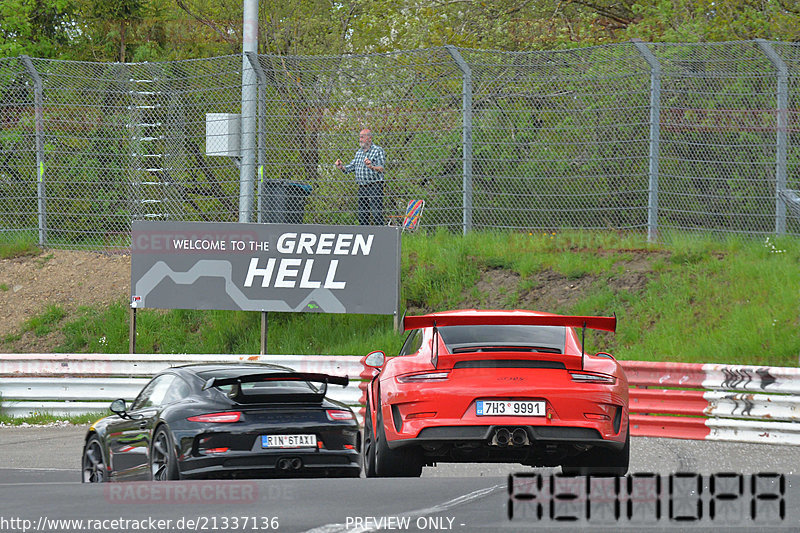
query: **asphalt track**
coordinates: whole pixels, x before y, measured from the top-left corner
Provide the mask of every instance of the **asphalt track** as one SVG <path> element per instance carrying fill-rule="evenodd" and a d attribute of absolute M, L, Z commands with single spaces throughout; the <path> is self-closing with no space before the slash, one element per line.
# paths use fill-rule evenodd
<path fill-rule="evenodd" d="M 425 468 L 421 479 L 295 479 L 89 485 L 80 484 L 79 466 L 84 428 L 68 427 L 38 428 L 2 428 L 0 435 L 0 531 L 10 531 L 280 531 L 326 533 L 381 531 L 623 531 L 800 531 L 800 447 L 644 438 L 631 439 L 631 475 L 615 487 L 613 479 L 598 482 L 613 492 L 585 494 L 589 482 L 581 478 L 566 480 L 553 476 L 559 469 L 530 469 L 516 465 L 442 464 L 435 468 Z M 520 477 L 520 473 L 539 477 Z"/>

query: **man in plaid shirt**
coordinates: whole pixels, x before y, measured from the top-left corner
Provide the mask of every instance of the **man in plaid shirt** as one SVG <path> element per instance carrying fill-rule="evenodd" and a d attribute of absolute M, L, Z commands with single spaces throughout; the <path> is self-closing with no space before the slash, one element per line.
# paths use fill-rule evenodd
<path fill-rule="evenodd" d="M 368 129 L 363 129 L 359 135 L 359 149 L 350 163 L 346 165 L 338 158 L 334 165 L 345 173 L 354 172 L 356 182 L 358 186 L 358 219 L 360 225 L 384 225 L 383 208 L 383 195 L 385 163 L 385 153 L 382 148 L 372 143 L 372 132 Z"/>

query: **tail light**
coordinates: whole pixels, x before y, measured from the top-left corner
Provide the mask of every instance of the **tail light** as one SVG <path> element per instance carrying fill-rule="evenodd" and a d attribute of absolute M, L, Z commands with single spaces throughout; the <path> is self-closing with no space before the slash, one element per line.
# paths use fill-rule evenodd
<path fill-rule="evenodd" d="M 213 413 L 205 414 L 189 417 L 188 416 L 187 421 L 207 423 L 231 423 L 238 422 L 241 418 L 241 412 L 220 412 L 218 413 Z"/>
<path fill-rule="evenodd" d="M 207 454 L 220 454 L 228 452 L 229 448 L 225 447 L 219 447 L 221 448 L 217 448 L 203 449 L 202 451 Z"/>
<path fill-rule="evenodd" d="M 326 413 L 329 420 L 335 421 L 346 420 L 351 420 L 355 418 L 352 412 L 347 410 L 326 410 Z"/>
<path fill-rule="evenodd" d="M 581 383 L 613 384 L 616 382 L 616 378 L 612 376 L 600 374 L 596 374 L 577 372 L 570 372 L 573 381 Z"/>
<path fill-rule="evenodd" d="M 396 379 L 401 383 L 407 383 L 430 382 L 443 381 L 447 380 L 449 376 L 449 372 L 438 371 L 440 372 L 432 372 L 417 374 L 410 374 L 399 376 Z"/>

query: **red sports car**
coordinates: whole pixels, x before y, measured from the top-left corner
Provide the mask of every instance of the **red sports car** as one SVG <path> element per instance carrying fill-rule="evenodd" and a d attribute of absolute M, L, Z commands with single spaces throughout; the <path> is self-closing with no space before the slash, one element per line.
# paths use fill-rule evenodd
<path fill-rule="evenodd" d="M 628 381 L 619 363 L 608 353 L 583 354 L 582 343 L 586 328 L 609 331 L 616 330 L 616 317 L 566 316 L 528 311 L 495 311 L 458 310 L 404 318 L 404 328 L 411 331 L 397 357 L 387 359 L 383 351 L 370 352 L 362 362 L 378 371 L 367 388 L 367 405 L 362 453 L 367 477 L 400 476 L 421 476 L 422 466 L 434 466 L 438 462 L 514 462 L 532 466 L 561 466 L 564 474 L 626 475 L 629 461 Z"/>

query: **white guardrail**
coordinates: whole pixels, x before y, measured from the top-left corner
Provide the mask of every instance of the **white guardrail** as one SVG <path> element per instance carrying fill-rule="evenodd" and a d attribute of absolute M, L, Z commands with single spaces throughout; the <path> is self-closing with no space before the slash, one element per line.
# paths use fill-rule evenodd
<path fill-rule="evenodd" d="M 42 413 L 68 416 L 96 411 L 100 414 L 110 414 L 109 403 L 115 399 L 133 400 L 149 379 L 163 369 L 192 363 L 251 362 L 278 364 L 303 372 L 315 372 L 349 377 L 351 381 L 347 387 L 332 385 L 328 387 L 328 396 L 353 407 L 361 420 L 360 412 L 362 391 L 358 386 L 363 367 L 358 356 L 267 355 L 263 356 L 238 355 L 132 354 L 0 354 L 0 412 L 16 417 Z"/>
<path fill-rule="evenodd" d="M 627 375 L 630 389 L 631 433 L 640 436 L 800 445 L 800 369 L 791 367 L 767 367 L 628 361 L 621 361 Z M 108 404 L 117 397 L 132 400 L 150 378 L 165 368 L 194 363 L 237 362 L 253 361 L 283 365 L 302 372 L 316 372 L 349 377 L 351 381 L 347 387 L 329 386 L 329 396 L 353 407 L 361 422 L 364 402 L 363 382 L 371 373 L 365 371 L 358 356 L 306 355 L 277 355 L 255 356 L 246 355 L 124 354 L 0 354 L 0 411 L 13 416 L 23 416 L 38 413 L 69 415 L 94 411 L 109 415 Z"/>

